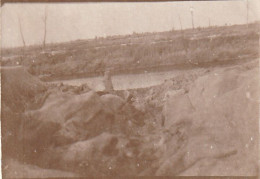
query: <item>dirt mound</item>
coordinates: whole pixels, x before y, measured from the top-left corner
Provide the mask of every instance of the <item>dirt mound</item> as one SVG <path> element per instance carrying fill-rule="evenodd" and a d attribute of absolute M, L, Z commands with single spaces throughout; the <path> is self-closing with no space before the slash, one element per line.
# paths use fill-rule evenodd
<path fill-rule="evenodd" d="M 167 100 L 165 108 L 166 126 L 172 133 L 176 128 L 176 126 L 181 125 L 183 126 L 181 130 L 177 130 L 181 135 L 182 144 L 179 150 L 169 157 L 167 150 L 161 160 L 160 166 L 155 175 L 250 175 L 257 175 L 258 131 L 258 80 L 258 69 L 247 70 L 239 68 L 230 68 L 232 69 L 218 70 L 197 79 L 187 94 L 177 94 Z"/>
<path fill-rule="evenodd" d="M 41 105 L 44 100 L 45 93 L 47 89 L 45 85 L 39 80 L 28 73 L 24 68 L 20 67 L 11 67 L 7 68 L 1 68 L 1 75 L 2 80 L 1 82 L 2 96 L 1 94 L 2 99 L 1 103 L 2 109 L 2 118 L 1 122 L 2 128 L 2 135 L 3 153 L 9 153 L 17 154 L 16 147 L 13 146 L 17 144 L 18 131 L 19 133 L 21 121 L 25 118 L 23 112 L 31 108 L 36 108 Z"/>
<path fill-rule="evenodd" d="M 29 107 L 30 103 L 37 102 L 38 98 L 37 98 L 40 94 L 44 93 L 47 89 L 43 83 L 37 78 L 29 74 L 24 68 L 20 67 L 11 67 L 9 68 L 3 68 L 1 69 L 2 81 L 2 103 L 7 106 L 14 112 L 23 112 Z"/>
<path fill-rule="evenodd" d="M 4 94 L 3 118 L 11 127 L 4 131 L 5 142 L 3 146 L 11 146 L 15 144 L 17 149 L 22 155 L 22 160 L 44 168 L 49 168 L 57 170 L 64 170 L 84 176 L 150 176 L 155 175 L 159 176 L 186 175 L 257 175 L 258 133 L 258 77 L 259 70 L 250 65 L 219 69 L 203 70 L 179 76 L 173 79 L 165 81 L 162 85 L 144 89 L 130 90 L 125 96 L 122 91 L 111 94 L 99 94 L 84 87 L 76 88 L 62 85 L 57 87 L 49 87 L 46 93 L 44 84 L 21 69 L 12 70 L 7 69 L 2 86 Z M 25 107 L 24 103 L 36 106 L 37 99 L 42 99 L 37 108 Z M 25 170 L 31 171 L 33 176 L 35 170 L 30 167 L 25 167 Z M 14 96 L 19 94 L 20 101 L 15 101 Z M 13 141 L 8 144 L 10 138 L 5 136 L 12 136 Z"/>
<path fill-rule="evenodd" d="M 50 163 L 55 163 L 56 153 L 56 148 L 62 148 L 65 146 L 69 146 L 80 141 L 87 141 L 105 132 L 112 134 L 131 136 L 135 136 L 138 135 L 139 128 L 143 125 L 142 113 L 136 109 L 130 104 L 120 97 L 112 94 L 108 94 L 100 96 L 93 91 L 77 94 L 69 92 L 71 91 L 64 92 L 58 89 L 49 90 L 49 93 L 41 107 L 35 110 L 29 110 L 23 113 L 17 132 L 16 145 L 20 144 L 20 148 L 22 153 L 22 160 L 42 166 L 47 167 L 45 159 L 42 161 L 38 160 L 47 154 L 53 158 Z M 49 150 L 54 148 L 55 150 Z"/>
<path fill-rule="evenodd" d="M 45 162 L 48 161 L 47 166 L 51 166 L 55 168 L 59 168 L 68 171 L 73 171 L 79 173 L 84 176 L 111 176 L 122 175 L 122 173 L 125 175 L 131 175 L 132 173 L 136 173 L 136 168 L 137 168 L 135 163 L 136 153 L 133 152 L 133 147 L 130 146 L 130 140 L 125 137 L 121 135 L 117 135 L 105 132 L 99 135 L 88 140 L 80 141 L 76 142 L 72 144 L 67 147 L 60 147 L 50 150 L 43 155 L 41 159 L 44 159 Z M 52 158 L 55 157 L 55 160 Z"/>

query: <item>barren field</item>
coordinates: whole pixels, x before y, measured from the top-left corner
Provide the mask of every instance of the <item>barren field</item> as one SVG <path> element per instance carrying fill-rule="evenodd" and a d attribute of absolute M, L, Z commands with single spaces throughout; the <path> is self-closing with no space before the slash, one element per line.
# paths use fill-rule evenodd
<path fill-rule="evenodd" d="M 221 27 L 197 28 L 193 30 L 192 29 L 155 33 L 134 34 L 126 36 L 116 36 L 86 40 L 81 40 L 68 43 L 56 44 L 49 44 L 44 49 L 40 46 L 36 46 L 12 49 L 2 49 L 2 65 L 7 66 L 20 64 L 27 67 L 30 73 L 38 76 L 45 81 L 75 79 L 87 77 L 103 76 L 105 70 L 108 69 L 115 75 L 126 74 L 138 74 L 147 72 L 155 72 L 177 70 L 183 70 L 200 67 L 210 67 L 218 65 L 235 64 L 258 58 L 259 30 L 259 22 L 250 24 L 248 28 L 246 25 L 237 25 Z"/>
<path fill-rule="evenodd" d="M 259 56 L 258 52 L 259 33 L 258 24 L 252 24 L 247 28 L 243 26 L 219 27 L 200 29 L 172 32 L 149 34 L 139 34 L 128 37 L 115 37 L 47 46 L 43 54 L 38 46 L 4 51 L 5 60 L 1 69 L 2 81 L 1 85 L 2 91 L 2 150 L 3 154 L 2 167 L 4 177 L 45 177 L 128 176 L 257 176 L 259 172 L 258 148 L 259 144 Z M 107 68 L 112 71 L 113 92 L 104 90 L 102 75 Z M 98 48 L 102 50 L 96 51 L 91 48 Z M 186 39 L 189 45 L 185 47 Z"/>

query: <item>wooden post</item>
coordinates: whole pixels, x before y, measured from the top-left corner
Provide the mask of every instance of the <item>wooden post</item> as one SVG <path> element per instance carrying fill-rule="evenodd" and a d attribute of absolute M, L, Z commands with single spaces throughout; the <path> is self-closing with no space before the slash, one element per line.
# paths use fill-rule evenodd
<path fill-rule="evenodd" d="M 104 77 L 104 81 L 105 91 L 111 93 L 114 91 L 111 77 L 111 74 L 109 70 L 106 70 L 105 73 Z"/>

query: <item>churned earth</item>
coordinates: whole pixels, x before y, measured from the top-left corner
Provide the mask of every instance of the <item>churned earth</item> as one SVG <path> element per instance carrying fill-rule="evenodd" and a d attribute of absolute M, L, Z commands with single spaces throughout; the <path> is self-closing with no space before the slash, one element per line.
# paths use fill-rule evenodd
<path fill-rule="evenodd" d="M 172 79 L 166 80 L 163 84 L 147 88 L 105 92 L 95 92 L 86 85 L 79 86 L 59 85 L 45 83 L 30 74 L 23 68 L 2 68 L 2 116 L 3 176 L 8 177 L 35 177 L 120 176 L 170 176 L 177 175 L 186 176 L 211 175 L 224 176 L 231 175 L 254 176 L 258 174 L 258 134 L 259 125 L 258 120 L 259 112 L 258 79 L 259 75 L 258 66 L 258 59 L 241 65 L 235 65 L 227 67 L 215 67 L 198 70 L 187 70 Z"/>

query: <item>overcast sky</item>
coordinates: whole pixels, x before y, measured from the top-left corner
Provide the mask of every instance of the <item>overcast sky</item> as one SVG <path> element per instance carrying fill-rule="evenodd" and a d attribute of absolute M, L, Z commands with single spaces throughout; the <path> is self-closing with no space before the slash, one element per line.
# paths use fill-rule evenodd
<path fill-rule="evenodd" d="M 192 6 L 194 10 L 194 21 L 195 27 L 202 26 L 208 26 L 210 21 L 211 25 L 238 24 L 242 24 L 246 23 L 246 0 L 239 1 L 215 1 L 211 2 L 207 1 L 192 2 L 188 1 L 184 2 L 164 2 L 142 3 L 50 3 L 46 4 L 32 3 L 9 3 L 2 5 L 2 47 L 11 47 L 22 46 L 22 41 L 19 29 L 18 19 L 20 18 L 22 29 L 26 44 L 29 45 L 42 43 L 44 28 L 43 20 L 45 7 L 47 7 L 48 18 L 47 21 L 47 43 L 68 41 L 80 39 L 85 39 L 103 36 L 121 34 L 130 34 L 134 32 L 151 32 L 166 31 L 172 29 L 180 29 L 179 15 L 181 20 L 183 28 L 191 28 L 191 18 L 190 7 Z M 249 21 L 260 20 L 260 0 L 249 0 Z"/>

